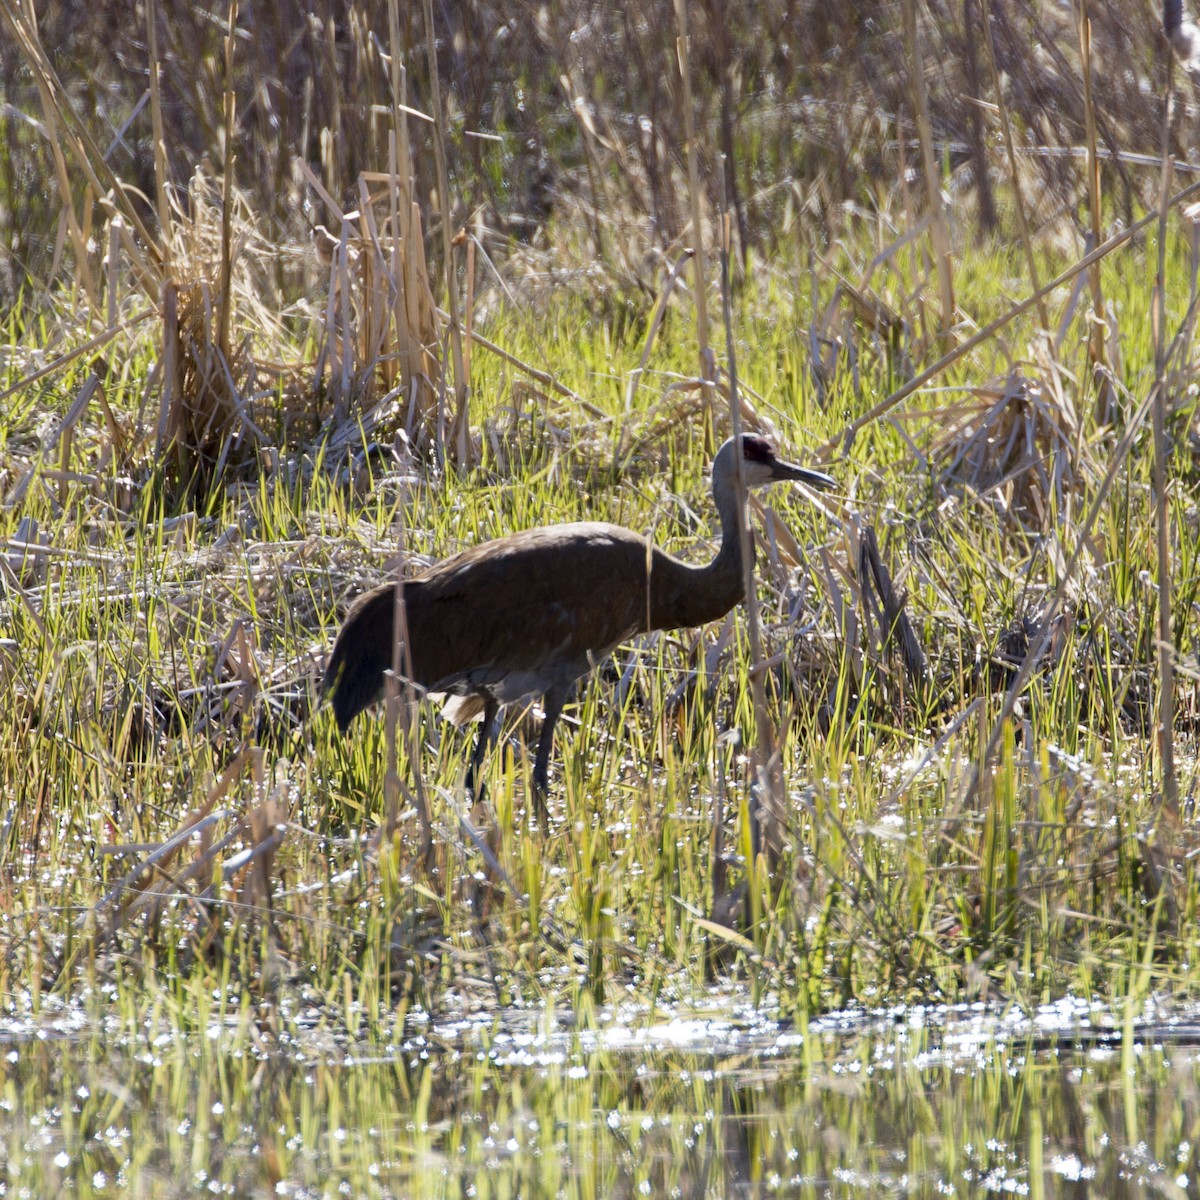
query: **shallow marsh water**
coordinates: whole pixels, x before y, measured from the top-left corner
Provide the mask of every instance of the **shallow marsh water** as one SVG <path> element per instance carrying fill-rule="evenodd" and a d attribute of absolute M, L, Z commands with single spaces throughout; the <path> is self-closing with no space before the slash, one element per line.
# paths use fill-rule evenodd
<path fill-rule="evenodd" d="M 706 1011 L 602 1011 L 585 1031 L 545 1013 L 521 1012 L 451 1021 L 411 1013 L 394 1035 L 355 1040 L 334 1032 L 315 1009 L 282 1019 L 234 999 L 187 1039 L 156 1032 L 154 1013 L 139 1032 L 99 1026 L 67 1008 L 0 1024 L 0 1195 L 551 1196 L 1183 1196 L 1200 1194 L 1200 1024 L 1193 1015 L 1145 1007 L 1122 1017 L 1073 1000 L 1027 1015 L 990 1008 L 904 1008 L 831 1014 L 798 1029 L 726 1003 Z"/>

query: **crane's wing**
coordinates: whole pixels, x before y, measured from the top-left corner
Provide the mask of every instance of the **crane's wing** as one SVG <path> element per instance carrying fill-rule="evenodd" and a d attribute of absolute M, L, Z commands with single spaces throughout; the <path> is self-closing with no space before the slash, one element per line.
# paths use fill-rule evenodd
<path fill-rule="evenodd" d="M 598 523 L 581 523 L 533 530 L 485 543 L 444 562 L 406 586 L 405 599 L 416 678 L 431 689 L 462 690 L 498 687 L 506 677 L 513 677 L 497 694 L 506 699 L 544 690 L 556 682 L 566 682 L 587 671 L 589 660 L 606 655 L 616 644 L 646 627 L 646 540 L 626 529 Z"/>

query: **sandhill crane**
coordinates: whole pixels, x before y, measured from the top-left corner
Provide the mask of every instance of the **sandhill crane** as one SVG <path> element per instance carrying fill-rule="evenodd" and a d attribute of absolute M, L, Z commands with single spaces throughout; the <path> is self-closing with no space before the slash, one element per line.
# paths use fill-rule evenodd
<path fill-rule="evenodd" d="M 640 633 L 699 625 L 722 617 L 744 596 L 744 580 L 736 501 L 736 456 L 741 450 L 743 478 L 748 487 L 793 479 L 824 490 L 835 485 L 828 475 L 782 461 L 763 437 L 746 435 L 727 440 L 716 453 L 712 470 L 712 492 L 720 522 L 721 547 L 708 565 L 691 566 L 654 547 L 644 535 L 619 526 L 595 522 L 562 524 L 527 530 L 486 542 L 453 556 L 402 584 L 413 681 L 426 691 L 462 698 L 447 705 L 447 715 L 458 724 L 483 711 L 483 720 L 467 775 L 467 788 L 472 791 L 502 706 L 542 694 L 544 714 L 532 779 L 539 808 L 544 804 L 554 728 L 571 687 L 622 642 Z M 350 608 L 329 658 L 324 680 L 340 731 L 382 695 L 385 672 L 392 667 L 396 592 L 390 581 L 358 597 Z"/>

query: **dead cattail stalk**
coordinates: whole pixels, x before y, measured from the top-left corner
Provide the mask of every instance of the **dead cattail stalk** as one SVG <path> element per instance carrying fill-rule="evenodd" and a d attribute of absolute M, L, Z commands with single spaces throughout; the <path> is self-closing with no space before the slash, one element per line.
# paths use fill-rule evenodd
<path fill-rule="evenodd" d="M 419 741 L 415 716 L 416 692 L 414 687 L 411 649 L 404 598 L 403 564 L 405 541 L 404 505 L 397 505 L 397 542 L 399 557 L 395 584 L 394 613 L 395 638 L 393 642 L 391 670 L 385 680 L 385 728 L 387 763 L 384 785 L 385 805 L 385 836 L 390 839 L 398 826 L 400 794 L 408 792 L 398 769 L 396 733 L 398 728 L 406 744 L 414 783 L 412 799 L 421 825 L 421 858 L 428 858 L 433 844 L 429 808 L 420 767 Z"/>
<path fill-rule="evenodd" d="M 401 37 L 398 0 L 388 0 L 388 16 L 392 125 L 388 139 L 388 169 L 387 188 L 391 250 L 392 316 L 400 381 L 410 390 L 414 399 L 431 391 L 431 379 L 422 360 L 421 332 L 424 324 L 413 322 L 409 312 L 420 307 L 419 281 L 415 278 L 414 239 L 424 240 L 419 223 L 414 223 L 411 180 L 412 164 L 408 121 L 410 110 L 407 100 L 406 44 Z M 432 404 L 420 403 L 413 406 L 424 415 Z"/>
<path fill-rule="evenodd" d="M 744 591 L 752 666 L 750 680 L 756 728 L 756 745 L 754 749 L 755 774 L 758 793 L 757 804 L 753 797 L 749 806 L 751 843 L 755 855 L 761 851 L 765 854 L 769 872 L 773 871 L 783 854 L 786 827 L 781 762 L 776 733 L 767 708 L 763 673 L 755 668 L 763 659 L 748 509 L 742 455 L 737 453 L 735 473 L 738 508 L 738 527 L 744 576 Z M 719 244 L 722 307 L 725 330 L 731 426 L 732 435 L 737 439 L 741 435 L 742 417 L 738 393 L 729 281 L 729 247 L 731 223 L 727 214 L 722 221 Z"/>
<path fill-rule="evenodd" d="M 1099 244 L 1102 236 L 1102 195 L 1097 148 L 1096 116 L 1093 89 L 1091 23 L 1088 13 L 1088 0 L 1079 0 L 1077 19 L 1084 92 L 1084 118 L 1087 153 L 1087 182 L 1093 246 Z M 1116 417 L 1116 394 L 1107 373 L 1106 335 L 1107 331 L 1100 268 L 1098 262 L 1089 269 L 1088 278 L 1092 301 L 1092 315 L 1088 338 L 1088 354 L 1097 388 L 1095 413 L 1098 424 L 1111 425 Z"/>
<path fill-rule="evenodd" d="M 234 163 L 236 94 L 234 88 L 234 52 L 238 11 L 238 0 L 229 0 L 225 44 L 225 75 L 223 95 L 224 121 L 222 208 L 217 319 L 218 325 L 217 346 L 223 359 L 227 364 L 232 358 L 229 338 L 232 304 L 232 196 Z"/>
<path fill-rule="evenodd" d="M 1010 115 L 1004 95 L 1002 82 L 996 60 L 992 26 L 990 0 L 983 0 L 984 43 L 992 79 L 1009 168 L 1010 184 L 1012 188 L 1020 235 L 1034 293 L 1040 292 L 1040 281 L 1036 258 L 1034 254 L 1024 198 L 1018 169 Z M 1049 315 L 1043 296 L 1037 299 L 1037 310 L 1042 330 L 1048 334 L 1050 327 Z"/>
<path fill-rule="evenodd" d="M 403 165 L 403 175 L 393 165 L 392 182 L 396 192 L 395 207 L 403 212 L 411 201 L 410 173 L 412 164 L 408 130 L 407 73 L 405 62 L 407 47 L 401 38 L 398 0 L 388 0 L 388 18 L 390 65 L 390 79 L 393 109 L 393 124 L 391 135 L 395 143 L 394 162 Z"/>
<path fill-rule="evenodd" d="M 998 225 L 997 211 L 990 177 L 985 132 L 985 112 L 978 100 L 982 93 L 976 45 L 976 33 L 981 15 L 986 21 L 986 0 L 964 0 L 963 13 L 965 62 L 969 95 L 974 102 L 969 106 L 969 123 L 972 170 L 978 199 L 980 224 L 976 235 L 979 240 L 995 231 Z"/>
<path fill-rule="evenodd" d="M 362 245 L 359 269 L 360 304 L 361 310 L 357 329 L 358 341 L 357 354 L 360 362 L 378 372 L 384 388 L 389 391 L 394 387 L 397 376 L 396 363 L 387 351 L 391 320 L 389 294 L 392 284 L 387 254 L 384 247 L 366 179 L 360 175 L 358 182 L 360 198 L 359 221 Z"/>
<path fill-rule="evenodd" d="M 469 466 L 470 454 L 469 405 L 468 382 L 466 378 L 452 242 L 451 209 L 443 130 L 444 115 L 439 79 L 433 17 L 432 0 L 425 0 L 424 7 L 431 92 L 435 118 L 433 128 L 433 135 L 437 176 L 449 328 L 448 332 L 454 373 L 455 410 L 451 427 L 452 459 L 462 467 Z"/>
<path fill-rule="evenodd" d="M 350 308 L 353 286 L 351 275 L 350 249 L 348 239 L 351 227 L 349 216 L 341 221 L 339 243 L 334 257 L 331 296 L 331 304 L 336 299 L 335 368 L 336 396 L 334 414 L 335 425 L 344 420 L 349 410 L 352 366 L 356 357 Z"/>
<path fill-rule="evenodd" d="M 474 317 L 476 278 L 476 253 L 477 239 L 473 236 L 465 236 L 466 246 L 466 287 L 464 360 L 464 376 L 470 393 L 472 336 L 474 328 Z"/>
<path fill-rule="evenodd" d="M 1173 107 L 1172 102 L 1171 60 L 1168 56 L 1162 120 L 1162 162 L 1159 197 L 1157 270 L 1151 310 L 1155 361 L 1154 403 L 1152 413 L 1154 453 L 1152 479 L 1156 524 L 1158 623 L 1157 635 L 1159 699 L 1157 737 L 1162 776 L 1162 803 L 1172 815 L 1178 812 L 1178 792 L 1174 754 L 1175 704 L 1174 662 L 1175 657 L 1171 607 L 1172 590 L 1170 532 L 1167 489 L 1166 373 L 1167 358 L 1165 301 L 1168 204 L 1172 170 L 1170 139 Z"/>
<path fill-rule="evenodd" d="M 951 242 L 936 157 L 934 151 L 919 24 L 914 0 L 905 0 L 903 7 L 906 48 L 914 97 L 914 112 L 932 218 L 931 230 L 937 266 L 941 312 L 939 335 L 944 348 L 952 344 L 952 330 L 955 320 L 955 307 L 950 247 Z"/>
<path fill-rule="evenodd" d="M 687 0 L 674 0 L 678 32 L 677 55 L 682 85 L 682 95 L 692 232 L 692 247 L 694 251 L 694 296 L 697 336 L 699 347 L 699 375 L 703 390 L 706 450 L 711 450 L 713 441 L 713 400 L 710 383 L 715 377 L 715 361 L 710 347 L 706 295 L 706 257 L 704 243 L 703 211 L 695 133 L 688 36 Z"/>
<path fill-rule="evenodd" d="M 166 190 L 168 170 L 160 84 L 160 63 L 157 34 L 157 5 L 146 6 L 147 47 L 151 116 L 154 146 L 155 178 L 156 199 L 160 234 L 164 235 L 171 225 L 171 212 Z M 171 249 L 168 238 L 163 236 L 163 267 L 169 272 L 171 261 Z"/>
<path fill-rule="evenodd" d="M 180 366 L 178 350 L 179 337 L 178 318 L 178 292 L 173 280 L 168 280 L 163 287 L 162 300 L 162 376 L 159 415 L 157 426 L 155 449 L 155 458 L 158 462 L 167 448 L 176 445 L 179 408 L 177 398 L 180 386 Z"/>

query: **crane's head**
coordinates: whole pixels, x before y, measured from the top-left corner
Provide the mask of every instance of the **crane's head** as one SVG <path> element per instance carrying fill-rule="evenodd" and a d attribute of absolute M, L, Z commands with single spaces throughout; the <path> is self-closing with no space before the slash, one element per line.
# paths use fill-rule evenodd
<path fill-rule="evenodd" d="M 737 438 L 730 438 L 719 449 L 713 463 L 713 481 L 714 491 L 721 482 L 731 487 L 736 476 L 736 458 L 740 446 L 743 478 L 747 486 L 758 486 L 781 481 L 800 481 L 820 490 L 828 490 L 836 486 L 834 479 L 824 473 L 787 462 L 779 458 L 766 438 L 753 434 L 744 434 Z"/>

